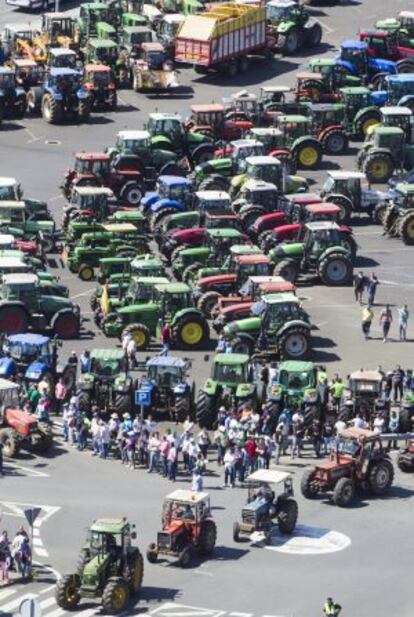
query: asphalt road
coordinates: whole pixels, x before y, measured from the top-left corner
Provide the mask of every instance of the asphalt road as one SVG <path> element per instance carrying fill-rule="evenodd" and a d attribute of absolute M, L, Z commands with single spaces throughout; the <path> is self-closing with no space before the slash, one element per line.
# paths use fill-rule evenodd
<path fill-rule="evenodd" d="M 318 617 L 325 596 L 332 595 L 344 606 L 343 617 L 387 617 L 393 613 L 406 617 L 413 613 L 407 578 L 414 548 L 412 536 L 413 478 L 396 474 L 395 487 L 387 499 L 363 500 L 350 510 L 339 510 L 326 501 L 307 502 L 296 491 L 299 504 L 299 539 L 286 543 L 275 534 L 272 548 L 232 543 L 231 524 L 239 516 L 245 495 L 242 490 L 221 489 L 222 480 L 213 466 L 213 473 L 206 478 L 205 487 L 211 494 L 219 532 L 215 558 L 185 571 L 172 567 L 146 565 L 143 596 L 131 614 L 147 612 L 162 617 L 292 617 Z M 27 504 L 44 506 L 36 534 L 35 559 L 63 574 L 72 570 L 88 524 L 97 516 L 127 515 L 137 524 L 138 542 L 143 550 L 157 532 L 162 499 L 171 487 L 165 480 L 138 471 L 134 473 L 113 462 L 103 462 L 58 445 L 50 458 L 23 457 L 8 467 L 9 475 L 1 481 L 0 505 L 4 515 L 1 525 L 13 530 Z M 86 125 L 49 126 L 39 119 L 5 122 L 0 131 L 0 175 L 18 177 L 28 197 L 47 199 L 58 224 L 64 202 L 58 187 L 77 150 L 99 151 L 112 143 L 120 129 L 141 127 L 149 111 L 178 111 L 185 114 L 192 102 L 219 102 L 223 96 L 246 87 L 255 91 L 267 83 L 293 84 L 295 71 L 306 62 L 310 55 L 257 63 L 248 74 L 230 81 L 215 76 L 199 77 L 189 70 L 180 71 L 180 79 L 190 92 L 180 99 L 148 98 L 126 90 L 121 93 L 118 113 L 94 114 Z M 300 289 L 302 299 L 318 329 L 314 331 L 315 361 L 326 363 L 330 374 L 337 371 L 343 376 L 360 367 L 412 366 L 412 341 L 400 345 L 395 339 L 383 345 L 377 320 L 370 341 L 363 341 L 360 330 L 360 307 L 354 303 L 351 288 L 330 289 L 309 283 Z M 357 267 L 368 273 L 375 271 L 379 277 L 378 302 L 399 306 L 406 302 L 414 311 L 414 280 L 411 250 L 398 241 L 383 238 L 380 229 L 363 218 L 353 221 L 360 249 Z M 369 0 L 338 6 L 316 6 L 310 10 L 323 26 L 324 36 L 320 54 L 332 54 L 342 39 L 352 37 L 359 28 L 407 7 L 408 3 L 398 0 L 388 7 Z M 97 333 L 89 312 L 89 295 L 96 285 L 80 281 L 63 268 L 58 256 L 50 258 L 50 266 L 70 288 L 71 295 L 81 306 L 85 319 L 81 340 L 65 343 L 62 354 L 94 347 L 112 347 L 116 342 Z M 45 617 L 64 617 L 53 601 L 53 573 L 42 566 L 36 583 L 0 591 L 0 613 L 13 613 L 25 592 L 37 592 Z M 38 17 L 10 9 L 0 0 L 0 29 L 7 23 L 34 21 Z M 209 368 L 203 353 L 193 354 L 193 375 L 199 384 L 206 378 Z M 325 167 L 352 169 L 358 143 L 350 156 L 333 159 Z M 324 170 L 310 174 L 316 189 L 325 177 Z M 98 610 L 88 603 L 80 614 L 87 617 Z M 301 474 L 301 463 L 292 467 L 296 472 L 295 486 Z M 178 486 L 187 486 L 186 479 L 179 478 Z M 396 324 L 392 326 L 391 337 L 396 337 Z M 407 333 L 414 338 L 412 323 Z M 380 306 L 374 308 L 378 319 Z"/>

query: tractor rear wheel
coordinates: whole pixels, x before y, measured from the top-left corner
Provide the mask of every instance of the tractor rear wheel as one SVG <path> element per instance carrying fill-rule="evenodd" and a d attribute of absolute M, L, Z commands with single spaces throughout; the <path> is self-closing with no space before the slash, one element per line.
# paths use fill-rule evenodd
<path fill-rule="evenodd" d="M 223 176 L 216 174 L 203 179 L 199 185 L 199 191 L 210 190 L 214 190 L 227 191 L 229 187 L 229 180 Z"/>
<path fill-rule="evenodd" d="M 255 339 L 250 335 L 246 333 L 240 333 L 237 337 L 233 344 L 233 352 L 236 353 L 246 354 L 250 356 L 253 355 L 255 348 Z"/>
<path fill-rule="evenodd" d="M 60 338 L 65 340 L 70 339 L 78 338 L 80 329 L 80 320 L 79 315 L 71 312 L 66 312 L 57 316 L 57 317 L 53 324 L 53 330 L 54 334 Z"/>
<path fill-rule="evenodd" d="M 257 239 L 257 242 L 260 248 L 266 252 L 271 248 L 272 248 L 271 241 L 274 234 L 272 229 L 268 230 L 265 230 L 260 233 Z"/>
<path fill-rule="evenodd" d="M 252 205 L 247 208 L 242 212 L 240 214 L 241 219 L 245 229 L 246 233 L 249 233 L 251 227 L 259 217 L 265 214 L 265 210 L 261 207 Z"/>
<path fill-rule="evenodd" d="M 240 526 L 239 522 L 234 522 L 233 525 L 233 538 L 234 542 L 240 542 Z"/>
<path fill-rule="evenodd" d="M 80 599 L 79 586 L 80 588 L 80 579 L 78 575 L 66 575 L 57 581 L 55 591 L 55 599 L 59 607 L 65 610 L 74 610 L 79 603 Z"/>
<path fill-rule="evenodd" d="M 322 29 L 319 23 L 315 22 L 312 27 L 306 31 L 306 35 L 305 42 L 307 46 L 311 48 L 316 47 L 320 44 L 322 37 Z"/>
<path fill-rule="evenodd" d="M 155 543 L 151 543 L 148 548 L 146 552 L 146 556 L 148 561 L 153 564 L 157 562 L 158 555 L 157 548 Z"/>
<path fill-rule="evenodd" d="M 61 122 L 63 117 L 63 110 L 61 102 L 56 100 L 51 94 L 47 93 L 42 98 L 41 106 L 42 116 L 45 122 L 52 124 L 57 124 Z"/>
<path fill-rule="evenodd" d="M 292 283 L 295 283 L 297 279 L 299 274 L 299 270 L 300 266 L 296 260 L 289 258 L 281 260 L 277 265 L 276 263 L 273 274 L 276 276 L 282 276 L 286 280 Z"/>
<path fill-rule="evenodd" d="M 353 204 L 351 200 L 347 197 L 343 195 L 338 194 L 327 195 L 326 200 L 328 202 L 333 203 L 338 206 L 341 210 L 339 213 L 339 221 L 344 224 L 348 224 L 350 222 L 353 210 Z"/>
<path fill-rule="evenodd" d="M 187 417 L 191 415 L 191 402 L 189 398 L 184 396 L 176 397 L 174 409 L 174 413 L 176 420 L 181 423 L 185 421 Z"/>
<path fill-rule="evenodd" d="M 209 339 L 209 327 L 205 318 L 200 314 L 191 314 L 184 315 L 177 320 L 172 329 L 172 337 L 175 344 L 179 349 L 193 350 L 202 348 L 206 344 Z"/>
<path fill-rule="evenodd" d="M 368 154 L 364 162 L 363 171 L 366 174 L 368 182 L 373 183 L 387 183 L 393 174 L 395 167 L 391 156 L 383 152 L 374 152 Z"/>
<path fill-rule="evenodd" d="M 211 555 L 214 549 L 216 541 L 217 535 L 217 530 L 215 522 L 212 520 L 206 520 L 202 523 L 199 538 L 199 542 L 198 549 L 200 554 L 204 556 Z"/>
<path fill-rule="evenodd" d="M 121 198 L 125 200 L 129 205 L 134 206 L 138 206 L 143 196 L 145 191 L 143 187 L 137 182 L 133 181 L 134 182 L 128 182 L 122 189 L 120 194 Z"/>
<path fill-rule="evenodd" d="M 381 225 L 383 225 L 384 220 L 386 212 L 388 207 L 386 202 L 380 202 L 373 208 L 372 212 L 371 217 L 374 223 Z"/>
<path fill-rule="evenodd" d="M 291 534 L 294 530 L 296 526 L 298 515 L 298 507 L 297 502 L 293 499 L 283 499 L 280 504 L 278 513 L 277 514 L 278 525 L 280 533 L 285 534 Z"/>
<path fill-rule="evenodd" d="M 392 206 L 388 206 L 384 214 L 383 221 L 383 227 L 385 233 L 391 233 L 393 229 L 395 223 L 398 216 L 398 208 L 394 205 L 390 205 Z"/>
<path fill-rule="evenodd" d="M 351 478 L 340 478 L 336 483 L 333 492 L 332 501 L 333 499 L 334 504 L 340 507 L 348 507 L 352 502 L 354 498 L 355 494 L 355 485 Z"/>
<path fill-rule="evenodd" d="M 94 268 L 91 266 L 87 264 L 83 263 L 84 264 L 81 264 L 78 270 L 78 274 L 79 278 L 83 281 L 91 281 L 94 277 Z"/>
<path fill-rule="evenodd" d="M 187 568 L 190 564 L 191 560 L 191 547 L 187 546 L 179 553 L 177 562 L 179 566 L 183 568 Z"/>
<path fill-rule="evenodd" d="M 219 299 L 222 295 L 218 292 L 214 291 L 209 291 L 204 293 L 198 300 L 197 304 L 197 308 L 201 311 L 206 318 L 210 319 L 212 316 L 212 312 L 217 303 Z"/>
<path fill-rule="evenodd" d="M 81 549 L 81 551 L 78 557 L 76 565 L 76 573 L 81 577 L 83 574 L 84 568 L 86 564 L 90 561 L 91 557 L 89 549 Z"/>
<path fill-rule="evenodd" d="M 359 117 L 356 126 L 356 137 L 363 139 L 368 135 L 369 129 L 379 123 L 380 123 L 381 118 L 379 110 L 378 111 L 372 110 L 368 110 Z"/>
<path fill-rule="evenodd" d="M 301 327 L 291 327 L 278 338 L 277 344 L 279 353 L 282 358 L 296 360 L 307 357 L 311 346 L 309 330 Z"/>
<path fill-rule="evenodd" d="M 352 280 L 353 266 L 350 256 L 342 253 L 331 253 L 320 261 L 318 267 L 318 274 L 321 280 L 325 285 L 332 286 L 339 286 L 346 285 Z"/>
<path fill-rule="evenodd" d="M 317 497 L 318 491 L 314 484 L 316 473 L 316 467 L 309 467 L 304 470 L 301 480 L 301 484 L 300 486 L 302 495 L 308 499 L 313 499 Z"/>
<path fill-rule="evenodd" d="M 409 245 L 414 245 L 414 211 L 412 210 L 404 215 L 399 222 L 399 234 L 404 244 Z"/>
<path fill-rule="evenodd" d="M 191 286 L 194 284 L 198 277 L 198 271 L 204 266 L 200 263 L 192 263 L 183 270 L 182 275 L 182 281 L 187 284 Z"/>
<path fill-rule="evenodd" d="M 345 131 L 340 129 L 332 130 L 324 136 L 321 142 L 323 148 L 325 152 L 332 155 L 336 155 L 345 153 L 348 149 L 349 141 Z"/>
<path fill-rule="evenodd" d="M 102 598 L 102 605 L 105 611 L 110 614 L 119 614 L 125 610 L 129 601 L 130 594 L 127 582 L 122 577 L 110 578 L 103 591 Z"/>
<path fill-rule="evenodd" d="M 297 160 L 298 168 L 305 169 L 317 169 L 321 163 L 323 155 L 323 150 L 321 144 L 316 139 L 308 138 L 296 146 L 293 152 Z"/>
<path fill-rule="evenodd" d="M 278 34 L 277 46 L 279 50 L 282 55 L 292 55 L 298 51 L 302 45 L 302 37 L 300 32 L 297 27 L 292 27 L 290 31 L 285 34 Z"/>
<path fill-rule="evenodd" d="M 46 452 L 52 447 L 53 443 L 53 434 L 52 429 L 50 425 L 44 422 L 39 422 L 39 432 L 33 436 L 32 445 L 33 450 L 40 452 Z"/>
<path fill-rule="evenodd" d="M 25 333 L 27 330 L 29 321 L 28 316 L 24 308 L 20 306 L 7 306 L 0 307 L 0 331 L 4 334 L 10 334 Z"/>
<path fill-rule="evenodd" d="M 413 473 L 414 471 L 414 460 L 412 459 L 411 458 L 411 462 L 409 462 L 403 459 L 403 456 L 400 452 L 397 458 L 397 464 L 399 469 L 404 473 Z"/>
<path fill-rule="evenodd" d="M 87 413 L 91 411 L 92 406 L 91 395 L 89 392 L 85 391 L 81 391 L 78 397 L 79 404 L 79 408 L 82 412 L 86 412 Z"/>
<path fill-rule="evenodd" d="M 17 456 L 19 452 L 20 447 L 19 439 L 17 433 L 13 429 L 9 428 L 0 429 L 0 443 L 3 447 L 3 453 L 5 457 L 13 458 Z"/>
<path fill-rule="evenodd" d="M 130 593 L 135 595 L 138 594 L 142 586 L 144 571 L 144 562 L 142 554 L 137 550 L 130 558 L 127 565 L 126 571 L 124 574 L 125 580 L 128 582 Z"/>
<path fill-rule="evenodd" d="M 131 392 L 121 393 L 117 392 L 115 395 L 115 399 L 114 403 L 116 411 L 121 417 L 126 413 L 130 413 L 132 408 L 132 399 Z"/>
<path fill-rule="evenodd" d="M 199 391 L 196 403 L 195 418 L 201 428 L 206 428 L 211 429 L 213 425 L 217 418 L 217 414 L 218 406 L 216 409 L 216 402 L 214 398 L 210 396 L 202 390 Z"/>
<path fill-rule="evenodd" d="M 177 209 L 172 207 L 166 207 L 161 209 L 153 214 L 150 221 L 150 225 L 151 231 L 155 232 L 155 230 L 161 223 L 165 218 L 167 216 L 177 213 Z"/>
<path fill-rule="evenodd" d="M 394 475 L 394 470 L 391 461 L 383 460 L 372 466 L 369 472 L 369 485 L 372 491 L 375 495 L 380 496 L 387 492 L 393 483 Z"/>
<path fill-rule="evenodd" d="M 121 335 L 121 340 L 125 334 L 131 334 L 135 342 L 137 349 L 137 351 L 141 351 L 145 349 L 149 346 L 151 340 L 151 336 L 149 328 L 145 325 L 141 323 L 132 323 L 124 328 Z"/>

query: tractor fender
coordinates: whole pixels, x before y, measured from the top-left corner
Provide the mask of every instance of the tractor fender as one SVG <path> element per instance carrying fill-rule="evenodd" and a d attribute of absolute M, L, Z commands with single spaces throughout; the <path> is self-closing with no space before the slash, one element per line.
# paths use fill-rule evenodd
<path fill-rule="evenodd" d="M 369 98 L 371 104 L 377 107 L 380 107 L 386 105 L 388 99 L 388 95 L 387 91 L 383 90 L 377 90 L 375 91 L 371 91 Z M 399 106 L 403 103 L 399 102 Z"/>
<path fill-rule="evenodd" d="M 192 157 L 193 161 L 197 160 L 200 155 L 204 153 L 210 152 L 213 156 L 214 155 L 215 149 L 215 145 L 210 142 L 206 142 L 208 143 L 203 143 L 199 145 L 193 150 L 191 154 L 191 159 Z"/>
<path fill-rule="evenodd" d="M 244 384 L 238 384 L 235 394 L 237 399 L 242 399 L 246 398 L 255 393 L 256 388 L 255 384 L 242 383 Z"/>
<path fill-rule="evenodd" d="M 90 94 L 86 89 L 81 87 L 77 90 L 76 95 L 79 100 L 83 100 L 89 98 L 90 96 Z"/>
<path fill-rule="evenodd" d="M 47 372 L 51 370 L 51 367 L 46 363 L 42 362 L 34 361 L 27 368 L 25 374 L 25 378 L 30 381 L 39 381 L 43 375 Z"/>
<path fill-rule="evenodd" d="M 380 113 L 378 107 L 377 107 L 373 105 L 372 106 L 361 108 L 356 114 L 352 123 L 356 126 L 360 118 L 364 116 L 366 113 L 370 113 L 373 112 L 377 114 L 378 114 L 378 118 L 380 119 Z"/>
<path fill-rule="evenodd" d="M 167 146 L 167 149 L 171 149 L 168 146 L 172 146 L 173 144 L 171 140 L 167 137 L 164 135 L 155 135 L 151 137 L 150 143 L 152 148 L 157 149 L 158 149 L 163 146 Z"/>
<path fill-rule="evenodd" d="M 335 130 L 339 130 L 342 131 L 344 130 L 342 125 L 340 124 L 336 124 L 338 125 L 332 125 L 327 127 L 320 132 L 317 137 L 317 141 L 321 141 L 324 137 L 330 133 Z"/>
<path fill-rule="evenodd" d="M 193 316 L 199 318 L 205 319 L 201 312 L 194 308 L 189 307 L 191 308 L 188 308 L 182 309 L 176 312 L 172 320 L 171 325 L 172 326 L 174 326 L 177 321 L 184 316 L 188 317 L 189 316 Z"/>
<path fill-rule="evenodd" d="M 226 336 L 233 336 L 243 332 L 243 333 L 247 333 L 251 332 L 255 333 L 260 330 L 262 323 L 261 317 L 248 317 L 248 318 L 237 320 L 225 326 L 223 331 Z"/>
<path fill-rule="evenodd" d="M 414 103 L 414 95 L 404 95 L 398 102 L 398 106 L 407 106 L 407 102 L 411 104 Z M 410 107 L 412 107 L 412 105 L 408 105 Z"/>
<path fill-rule="evenodd" d="M 357 70 L 355 66 L 350 62 L 342 60 L 339 58 L 335 58 L 336 64 L 337 66 L 342 68 L 346 70 L 349 74 L 357 76 Z"/>
<path fill-rule="evenodd" d="M 53 316 L 50 322 L 50 325 L 52 329 L 53 329 L 57 320 L 60 315 L 65 314 L 70 314 L 72 315 L 74 313 L 73 308 L 69 307 L 65 307 L 56 312 Z"/>
<path fill-rule="evenodd" d="M 44 90 L 46 91 L 43 93 L 47 93 L 51 95 L 54 99 L 58 101 L 62 101 L 63 100 L 63 96 L 61 92 L 59 92 L 56 88 L 52 88 L 48 86 L 46 86 Z"/>
<path fill-rule="evenodd" d="M 205 393 L 212 397 L 215 396 L 218 391 L 220 387 L 219 384 L 211 379 L 207 379 L 207 380 L 204 385 L 203 389 Z"/>
<path fill-rule="evenodd" d="M 327 249 L 323 252 L 321 254 L 319 257 L 319 262 L 320 262 L 327 257 L 332 254 L 337 254 L 339 253 L 344 255 L 349 256 L 349 252 L 345 248 L 340 245 L 336 246 L 333 246 Z"/>
<path fill-rule="evenodd" d="M 162 199 L 153 203 L 150 207 L 151 212 L 154 213 L 158 212 L 163 209 L 168 208 L 174 208 L 178 211 L 185 211 L 185 206 L 181 203 L 175 200 Z"/>
<path fill-rule="evenodd" d="M 390 150 L 386 148 L 373 147 L 369 147 L 365 150 L 367 155 L 371 155 L 375 153 L 382 153 L 390 157 L 394 163 L 394 158 L 391 151 Z"/>
<path fill-rule="evenodd" d="M 281 155 L 286 157 L 287 156 L 291 155 L 291 154 L 290 150 L 286 148 L 287 149 L 277 149 L 273 150 L 268 153 L 268 156 L 278 157 Z"/>
<path fill-rule="evenodd" d="M 311 329 L 311 325 L 307 322 L 303 320 L 294 320 L 286 322 L 278 331 L 277 334 L 278 338 L 279 337 L 287 331 L 291 329 L 292 328 L 303 328 L 308 330 L 309 332 Z"/>
<path fill-rule="evenodd" d="M 144 196 L 141 201 L 141 205 L 144 209 L 148 209 L 151 205 L 157 201 L 159 201 L 159 194 L 160 193 L 152 191 L 154 192 L 147 192 Z"/>
<path fill-rule="evenodd" d="M 288 32 L 293 28 L 295 27 L 295 23 L 292 21 L 282 21 L 277 27 L 277 33 L 284 34 Z"/>
<path fill-rule="evenodd" d="M 368 68 L 377 72 L 389 74 L 397 74 L 397 67 L 395 62 L 388 60 L 381 59 L 377 58 L 368 58 Z"/>
<path fill-rule="evenodd" d="M 318 140 L 310 135 L 306 136 L 304 136 L 300 137 L 293 142 L 291 148 L 292 152 L 298 148 L 302 143 L 311 141 L 315 142 L 316 145 L 317 143 L 317 147 L 320 148 L 320 146 Z"/>
<path fill-rule="evenodd" d="M 16 374 L 17 368 L 16 362 L 12 358 L 4 357 L 0 359 L 0 377 L 8 379 L 12 377 Z"/>
<path fill-rule="evenodd" d="M 19 301 L 14 301 L 0 300 L 0 308 L 1 308 L 5 306 L 12 308 L 16 308 L 23 309 L 27 314 L 28 312 L 24 303 Z"/>

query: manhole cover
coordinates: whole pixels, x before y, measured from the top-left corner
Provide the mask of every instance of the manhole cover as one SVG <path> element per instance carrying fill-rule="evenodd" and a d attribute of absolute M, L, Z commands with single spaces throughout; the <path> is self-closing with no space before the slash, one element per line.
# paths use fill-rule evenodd
<path fill-rule="evenodd" d="M 62 143 L 58 140 L 46 140 L 45 144 L 46 143 L 48 145 L 59 145 Z"/>

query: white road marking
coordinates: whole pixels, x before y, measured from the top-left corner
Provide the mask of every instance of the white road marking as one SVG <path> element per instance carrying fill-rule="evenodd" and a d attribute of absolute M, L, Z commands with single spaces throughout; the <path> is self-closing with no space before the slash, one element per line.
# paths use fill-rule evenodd
<path fill-rule="evenodd" d="M 230 612 L 229 614 L 230 616 L 239 617 L 253 617 L 253 613 L 237 612 Z M 269 617 L 271 616 L 267 616 L 265 617 Z"/>
<path fill-rule="evenodd" d="M 55 589 L 55 584 L 54 584 L 40 591 L 39 594 L 40 595 L 50 592 L 50 591 Z"/>
<path fill-rule="evenodd" d="M 5 589 L 0 592 L 0 601 L 2 601 L 4 600 L 11 595 L 13 595 L 18 590 L 14 589 Z"/>
<path fill-rule="evenodd" d="M 226 611 L 217 610 L 198 607 L 167 602 L 150 613 L 152 615 L 161 615 L 167 617 L 218 617 L 225 614 Z"/>
<path fill-rule="evenodd" d="M 20 465 L 10 461 L 8 461 L 4 466 L 7 472 L 7 468 L 21 470 L 21 471 L 25 471 L 30 477 L 34 477 L 45 478 L 50 477 L 50 475 L 44 472 L 41 472 L 37 470 Z"/>
<path fill-rule="evenodd" d="M 340 532 L 324 528 L 313 527 L 304 525 L 298 525 L 291 536 L 282 535 L 275 530 L 272 536 L 271 545 L 264 545 L 267 550 L 275 551 L 280 553 L 309 556 L 310 555 L 319 555 L 332 553 L 344 550 L 350 546 L 352 540 L 347 536 Z M 255 536 L 253 533 L 251 539 Z"/>
<path fill-rule="evenodd" d="M 326 23 L 319 19 L 316 19 L 315 17 L 315 21 L 320 24 L 323 29 L 330 34 L 336 32 L 336 29 L 333 29 L 329 27 Z"/>
<path fill-rule="evenodd" d="M 56 602 L 54 597 L 50 597 L 45 600 L 41 601 L 39 604 L 42 609 L 52 605 L 56 603 Z"/>
<path fill-rule="evenodd" d="M 42 541 L 40 537 L 34 537 L 33 540 L 33 546 L 38 547 L 42 547 L 43 545 Z"/>
<path fill-rule="evenodd" d="M 38 556 L 43 557 L 48 557 L 48 553 L 46 549 L 42 548 L 34 547 L 34 551 Z"/>
<path fill-rule="evenodd" d="M 1 606 L 1 611 L 5 613 L 12 611 L 16 608 L 17 608 L 20 603 L 22 598 L 19 596 L 10 602 L 6 604 Z"/>
<path fill-rule="evenodd" d="M 213 574 L 211 572 L 200 570 L 202 569 L 194 569 L 193 572 L 193 574 L 195 574 L 207 576 L 213 577 Z"/>
<path fill-rule="evenodd" d="M 93 288 L 92 288 L 83 292 L 82 292 L 70 297 L 71 300 L 81 297 L 89 295 L 94 291 L 95 291 L 96 287 L 95 287 Z M 83 314 L 85 314 L 84 312 Z"/>

